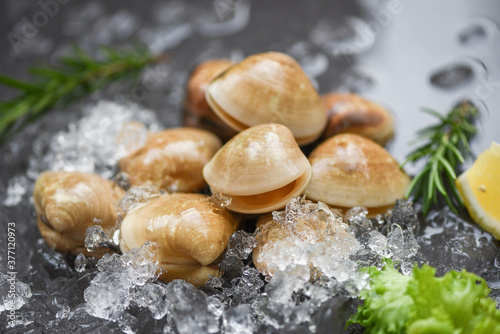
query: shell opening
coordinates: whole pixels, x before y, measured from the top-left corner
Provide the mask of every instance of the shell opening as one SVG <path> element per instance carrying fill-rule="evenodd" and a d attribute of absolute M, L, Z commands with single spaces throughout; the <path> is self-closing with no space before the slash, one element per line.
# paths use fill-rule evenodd
<path fill-rule="evenodd" d="M 280 188 L 266 192 L 258 194 L 246 196 L 231 196 L 232 202 L 228 209 L 243 213 L 250 213 L 248 214 L 269 212 L 284 207 L 286 204 L 292 197 L 300 195 L 308 182 L 310 178 L 310 171 L 305 171 L 300 177 L 288 184 Z"/>
<path fill-rule="evenodd" d="M 250 126 L 240 121 L 233 117 L 222 108 L 211 96 L 208 89 L 207 88 L 206 94 L 205 96 L 208 103 L 214 112 L 228 125 L 237 131 L 242 131 L 248 128 Z"/>

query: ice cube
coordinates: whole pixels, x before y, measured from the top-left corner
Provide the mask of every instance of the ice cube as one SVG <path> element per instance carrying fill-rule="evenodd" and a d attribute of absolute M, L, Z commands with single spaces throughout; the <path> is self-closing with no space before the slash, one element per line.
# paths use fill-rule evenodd
<path fill-rule="evenodd" d="M 152 185 L 143 185 L 141 186 L 133 186 L 127 191 L 122 199 L 119 204 L 119 207 L 126 212 L 130 211 L 144 204 L 161 195 L 160 190 L 156 187 Z"/>
<path fill-rule="evenodd" d="M 108 237 L 104 232 L 102 227 L 98 225 L 94 225 L 87 228 L 85 234 L 85 239 L 84 244 L 87 249 L 89 252 L 93 252 L 100 248 L 105 243 L 109 242 L 109 238 Z"/>
<path fill-rule="evenodd" d="M 217 333 L 219 330 L 219 318 L 213 314 L 209 307 L 209 301 L 207 295 L 190 284 L 182 280 L 174 280 L 167 285 L 167 298 L 173 304 L 172 313 L 178 333 L 180 334 L 203 333 Z"/>
<path fill-rule="evenodd" d="M 77 255 L 74 262 L 75 269 L 77 272 L 81 272 L 85 271 L 87 262 L 86 256 L 81 253 Z"/>
<path fill-rule="evenodd" d="M 249 257 L 256 245 L 256 242 L 254 236 L 242 230 L 239 230 L 232 234 L 229 240 L 227 249 L 227 253 L 234 255 L 243 261 Z"/>
<path fill-rule="evenodd" d="M 131 296 L 132 302 L 141 307 L 146 307 L 152 312 L 153 318 L 157 320 L 161 319 L 170 312 L 172 306 L 170 302 L 167 298 L 167 290 L 165 286 L 161 284 L 147 283 L 142 286 L 136 286 Z"/>
<path fill-rule="evenodd" d="M 20 309 L 32 296 L 31 288 L 26 284 L 18 280 L 15 272 L 9 272 L 6 274 L 0 272 L 0 313 L 7 311 L 7 315 L 11 311 Z"/>
<path fill-rule="evenodd" d="M 215 192 L 217 193 L 213 193 L 209 200 L 210 203 L 217 208 L 224 208 L 229 206 L 230 204 L 231 206 L 232 198 L 227 196 L 226 196 L 219 192 Z"/>
<path fill-rule="evenodd" d="M 251 334 L 255 332 L 257 326 L 250 305 L 246 304 L 242 304 L 227 310 L 223 315 L 222 326 L 222 334 Z"/>

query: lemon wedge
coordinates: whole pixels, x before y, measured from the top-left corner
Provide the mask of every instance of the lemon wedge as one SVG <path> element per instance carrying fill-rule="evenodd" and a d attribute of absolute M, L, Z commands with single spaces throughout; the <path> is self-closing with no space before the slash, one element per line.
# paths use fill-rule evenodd
<path fill-rule="evenodd" d="M 500 144 L 492 142 L 491 147 L 478 156 L 474 164 L 457 178 L 456 183 L 458 190 L 471 217 L 482 227 L 500 240 Z"/>

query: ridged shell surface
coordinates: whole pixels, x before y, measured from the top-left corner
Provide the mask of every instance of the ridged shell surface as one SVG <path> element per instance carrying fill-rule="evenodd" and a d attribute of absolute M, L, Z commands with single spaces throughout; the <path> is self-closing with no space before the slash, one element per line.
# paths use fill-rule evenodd
<path fill-rule="evenodd" d="M 377 104 L 367 100 L 356 94 L 332 93 L 321 96 L 329 117 L 327 126 L 323 134 L 323 138 L 327 138 L 340 133 L 348 133 L 357 134 L 366 137 L 375 141 L 381 145 L 385 145 L 394 135 L 394 120 L 391 114 L 384 108 Z"/>
<path fill-rule="evenodd" d="M 397 199 L 403 198 L 411 179 L 400 167 L 396 160 L 381 146 L 369 139 L 353 134 L 339 134 L 325 141 L 314 150 L 309 157 L 312 168 L 311 180 L 305 191 L 308 198 L 326 203 L 330 205 L 345 207 L 363 206 L 369 208 L 393 205 Z"/>
<path fill-rule="evenodd" d="M 182 278 L 198 286 L 203 285 L 208 278 L 205 273 L 216 275 L 218 271 L 217 266 L 213 264 L 223 253 L 231 235 L 236 230 L 238 223 L 238 216 L 223 208 L 218 208 L 211 204 L 208 196 L 200 194 L 178 194 L 163 195 L 142 206 L 138 207 L 127 214 L 120 227 L 120 247 L 123 252 L 142 246 L 148 241 L 153 242 L 159 246 L 159 250 L 156 254 L 156 259 L 167 272 L 162 274 L 161 278 L 166 281 L 178 278 Z"/>
<path fill-rule="evenodd" d="M 327 120 L 326 111 L 316 90 L 298 63 L 292 58 L 285 54 L 274 52 L 269 52 L 251 56 L 231 67 L 213 80 L 206 92 L 207 101 L 214 111 L 220 118 L 237 131 L 241 131 L 249 127 L 266 123 L 277 123 L 286 125 L 292 132 L 297 141 L 301 145 L 310 143 L 319 137 L 325 126 Z"/>
<path fill-rule="evenodd" d="M 47 172 L 41 173 L 35 184 L 33 195 L 38 224 L 41 234 L 50 246 L 58 250 L 68 252 L 78 252 L 83 251 L 86 227 L 97 225 L 102 226 L 105 232 L 111 233 L 116 227 L 117 213 L 116 206 L 124 194 L 123 190 L 115 185 L 110 181 L 94 174 L 75 172 Z"/>
<path fill-rule="evenodd" d="M 151 184 L 163 189 L 175 192 L 191 192 L 202 188 L 205 184 L 202 174 L 202 169 L 221 146 L 220 140 L 210 132 L 198 129 L 185 127 L 165 130 L 149 136 L 144 146 L 120 160 L 119 164 L 121 170 L 129 175 L 129 181 L 134 185 L 142 185 Z"/>
<path fill-rule="evenodd" d="M 224 145 L 204 168 L 203 174 L 212 191 L 221 193 L 232 198 L 232 203 L 228 208 L 235 211 L 245 213 L 257 213 L 268 212 L 283 207 L 290 198 L 300 195 L 308 182 L 311 168 L 307 159 L 303 154 L 295 141 L 291 132 L 285 126 L 278 124 L 263 124 L 248 129 L 240 133 Z"/>

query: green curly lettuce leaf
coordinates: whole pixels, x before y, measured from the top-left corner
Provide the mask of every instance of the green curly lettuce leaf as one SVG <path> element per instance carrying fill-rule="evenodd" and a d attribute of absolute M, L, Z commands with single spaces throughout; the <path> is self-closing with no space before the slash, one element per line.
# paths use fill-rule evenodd
<path fill-rule="evenodd" d="M 380 271 L 373 267 L 368 269 L 371 280 L 371 287 L 361 293 L 360 299 L 364 299 L 364 304 L 359 307 L 357 313 L 349 320 L 348 325 L 357 323 L 367 328 L 365 333 L 392 333 L 425 334 L 429 333 L 472 334 L 489 333 L 500 334 L 500 311 L 496 307 L 496 303 L 488 297 L 490 291 L 484 279 L 472 273 L 451 271 L 440 277 L 435 277 L 435 269 L 429 266 L 424 266 L 420 269 L 414 268 L 412 277 L 403 275 L 396 270 L 390 260 Z"/>

